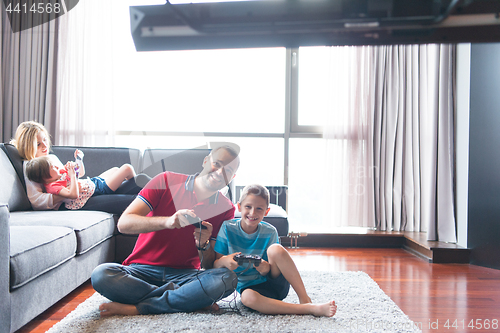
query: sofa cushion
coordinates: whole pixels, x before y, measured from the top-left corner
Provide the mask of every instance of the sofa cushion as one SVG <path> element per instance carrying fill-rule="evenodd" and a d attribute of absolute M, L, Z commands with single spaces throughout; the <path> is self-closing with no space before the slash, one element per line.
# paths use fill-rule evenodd
<path fill-rule="evenodd" d="M 75 256 L 76 245 L 77 243 L 75 234 L 71 228 L 54 226 L 55 227 L 39 226 L 10 226 L 10 283 L 11 289 L 19 288 L 44 273 L 60 265 Z"/>
<path fill-rule="evenodd" d="M 10 159 L 6 154 L 5 149 L 6 145 L 1 144 L 2 148 L 0 151 L 0 170 L 2 170 L 2 174 L 0 178 L 0 202 L 4 203 L 8 203 L 10 211 L 27 210 L 31 210 L 31 205 L 27 197 L 25 189 L 23 186 L 24 176 L 22 181 L 12 164 Z M 21 173 L 22 171 L 22 161 L 21 163 Z M 16 149 L 15 153 L 17 153 Z"/>
<path fill-rule="evenodd" d="M 98 211 L 42 211 L 16 212 L 11 214 L 10 225 L 13 226 L 58 226 L 71 228 L 75 231 L 77 242 L 76 254 L 78 255 L 86 252 L 106 240 L 112 237 L 116 228 L 113 216 L 112 214 Z"/>

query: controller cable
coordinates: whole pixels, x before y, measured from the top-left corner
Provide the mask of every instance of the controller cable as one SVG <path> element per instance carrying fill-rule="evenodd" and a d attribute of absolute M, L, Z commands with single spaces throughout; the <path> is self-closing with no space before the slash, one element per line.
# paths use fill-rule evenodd
<path fill-rule="evenodd" d="M 230 309 L 220 314 L 231 313 L 236 313 L 243 316 L 240 310 L 237 306 L 236 301 L 237 295 L 235 290 L 233 293 L 233 298 L 228 301 L 224 301 L 222 300 L 223 294 L 219 296 L 219 300 L 228 303 L 229 308 Z M 200 251 L 201 253 L 200 263 L 200 267 L 197 272 L 196 277 L 199 282 L 201 287 L 204 292 L 212 301 L 210 308 L 210 314 L 217 314 L 212 311 L 212 307 L 217 301 L 217 299 L 212 298 L 207 292 L 204 288 L 198 274 L 202 273 L 201 272 L 201 264 L 203 261 L 204 255 L 204 251 Z M 231 282 L 234 286 L 235 279 L 237 283 L 238 276 L 250 269 L 251 265 L 249 265 L 246 269 L 239 273 L 238 273 L 236 278 Z M 224 290 L 226 290 L 227 285 L 223 278 L 220 278 L 224 285 Z M 201 239 L 201 226 L 200 228 L 199 235 L 199 239 Z M 210 243 L 210 238 L 209 241 Z M 234 301 L 234 306 L 233 304 Z"/>

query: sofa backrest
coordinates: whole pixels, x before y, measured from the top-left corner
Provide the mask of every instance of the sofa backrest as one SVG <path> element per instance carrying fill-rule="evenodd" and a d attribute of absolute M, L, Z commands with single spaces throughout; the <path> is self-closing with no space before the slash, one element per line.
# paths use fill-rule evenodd
<path fill-rule="evenodd" d="M 209 155 L 211 151 L 210 149 L 146 149 L 143 154 L 142 165 L 141 172 L 153 177 L 165 171 L 169 171 L 186 174 L 194 174 L 202 171 L 204 158 Z M 234 182 L 231 182 L 228 187 L 222 190 L 223 193 L 233 202 Z"/>
<path fill-rule="evenodd" d="M 68 161 L 74 161 L 74 151 L 79 148 L 85 154 L 84 160 L 86 175 L 90 177 L 96 176 L 113 167 L 118 167 L 126 163 L 133 165 L 137 173 L 144 173 L 152 177 L 164 171 L 169 171 L 187 174 L 194 174 L 202 170 L 204 158 L 210 154 L 211 149 L 146 149 L 142 155 L 140 149 L 106 147 L 53 146 L 51 150 L 64 164 Z M 14 146 L 7 144 L 1 144 L 2 154 L 0 161 L 0 165 L 5 176 L 0 178 L 1 191 L 0 196 L 0 202 L 8 203 L 11 211 L 28 210 L 32 209 L 26 194 L 26 188 L 23 171 L 23 162 Z M 227 196 L 232 200 L 234 189 L 233 181 L 227 188 Z"/>
<path fill-rule="evenodd" d="M 127 163 L 132 165 L 138 173 L 141 165 L 141 152 L 137 149 L 106 147 L 87 147 L 65 146 L 53 146 L 52 151 L 61 161 L 64 164 L 69 161 L 75 161 L 74 153 L 77 148 L 85 154 L 83 160 L 85 167 L 85 174 L 90 177 L 94 177 L 113 167 L 119 167 L 122 165 Z"/>
<path fill-rule="evenodd" d="M 16 211 L 23 211 L 32 209 L 26 193 L 22 166 L 22 160 L 17 152 L 16 148 L 9 144 L 0 143 L 0 203 L 7 203 L 11 212 Z M 15 169 L 14 165 L 18 166 Z"/>
<path fill-rule="evenodd" d="M 189 149 L 185 150 L 181 149 L 146 149 L 143 154 L 143 162 L 141 171 L 151 177 L 153 177 L 164 171 L 168 171 L 187 174 L 194 174 L 201 171 L 204 158 L 210 154 L 210 149 Z"/>

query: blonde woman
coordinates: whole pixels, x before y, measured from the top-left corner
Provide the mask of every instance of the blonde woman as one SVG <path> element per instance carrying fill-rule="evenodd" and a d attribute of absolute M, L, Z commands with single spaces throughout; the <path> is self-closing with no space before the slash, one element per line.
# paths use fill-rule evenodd
<path fill-rule="evenodd" d="M 51 164 L 60 168 L 65 168 L 58 157 L 50 153 L 51 143 L 50 136 L 46 128 L 40 123 L 33 121 L 27 121 L 20 124 L 16 130 L 15 137 L 11 142 L 17 149 L 21 158 L 24 160 L 23 165 L 23 171 L 26 187 L 28 197 L 34 210 L 56 210 L 60 208 L 61 204 L 65 198 L 61 196 L 44 192 L 44 185 L 33 181 L 27 177 L 26 168 L 27 162 L 37 157 L 47 156 L 51 160 Z M 126 207 L 132 202 L 136 195 L 142 188 L 136 185 L 135 179 L 125 181 L 113 195 L 109 196 L 98 196 L 88 201 L 82 209 L 91 210 L 99 210 L 117 214 L 121 214 Z M 111 169 L 98 176 L 103 177 L 116 170 Z M 141 174 L 142 178 L 150 178 L 145 175 Z M 144 179 L 140 180 L 144 183 Z M 65 209 L 64 206 L 60 209 Z"/>
<path fill-rule="evenodd" d="M 34 210 L 49 210 L 58 209 L 62 202 L 66 198 L 56 195 L 45 193 L 42 184 L 31 181 L 26 175 L 26 162 L 40 156 L 50 156 L 53 164 L 58 166 L 63 167 L 62 163 L 55 155 L 49 154 L 51 143 L 49 134 L 45 127 L 41 124 L 33 121 L 28 121 L 20 124 L 16 130 L 15 137 L 11 142 L 17 149 L 21 158 L 24 160 L 23 165 L 23 171 L 26 187 L 28 197 Z"/>

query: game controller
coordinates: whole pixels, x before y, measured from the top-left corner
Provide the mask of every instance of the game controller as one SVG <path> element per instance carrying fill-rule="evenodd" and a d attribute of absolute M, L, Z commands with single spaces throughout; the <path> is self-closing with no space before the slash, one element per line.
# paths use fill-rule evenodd
<path fill-rule="evenodd" d="M 188 221 L 189 224 L 193 225 L 197 228 L 207 229 L 207 227 L 201 223 L 202 221 L 200 218 L 196 217 L 192 217 L 191 215 L 187 214 L 184 215 Z"/>
<path fill-rule="evenodd" d="M 78 179 L 79 177 L 79 170 L 82 169 L 83 169 L 83 160 L 84 154 L 82 151 L 78 151 L 76 155 L 75 160 L 76 165 L 75 168 L 75 172 Z"/>
<path fill-rule="evenodd" d="M 259 266 L 259 265 L 261 261 L 262 260 L 260 256 L 256 255 L 248 255 L 238 254 L 233 257 L 233 259 L 240 265 L 241 265 L 245 263 L 250 263 L 255 265 L 253 266 Z"/>

